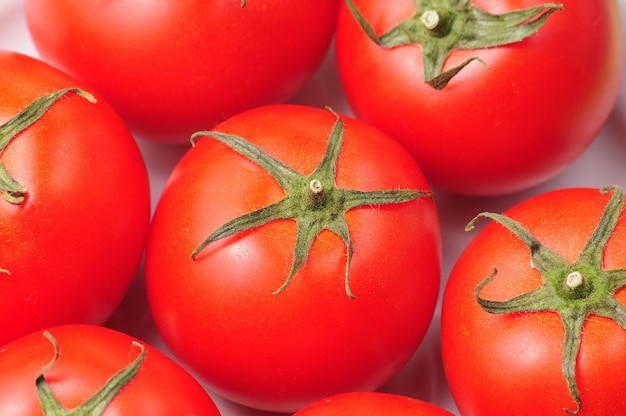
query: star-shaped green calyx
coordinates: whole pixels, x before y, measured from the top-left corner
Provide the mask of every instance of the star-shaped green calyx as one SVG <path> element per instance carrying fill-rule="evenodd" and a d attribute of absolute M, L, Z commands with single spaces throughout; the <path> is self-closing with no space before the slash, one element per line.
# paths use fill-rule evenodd
<path fill-rule="evenodd" d="M 44 368 L 39 374 L 36 380 L 36 385 L 41 407 L 45 416 L 101 416 L 112 401 L 130 382 L 137 374 L 147 354 L 145 346 L 137 342 L 132 342 L 133 345 L 139 347 L 140 352 L 136 359 L 127 367 L 122 369 L 108 380 L 103 387 L 84 403 L 77 407 L 71 410 L 65 409 L 54 395 L 44 375 L 56 362 L 59 356 L 59 347 L 57 341 L 47 330 L 44 335 L 53 345 L 55 353 L 53 358 Z"/>
<path fill-rule="evenodd" d="M 307 260 L 313 241 L 322 230 L 327 229 L 338 235 L 347 246 L 347 256 L 344 285 L 346 293 L 350 298 L 355 298 L 350 288 L 349 280 L 350 264 L 354 252 L 347 223 L 345 217 L 345 212 L 353 208 L 365 205 L 370 206 L 408 202 L 426 196 L 430 196 L 430 192 L 415 190 L 386 190 L 362 191 L 339 188 L 335 182 L 337 162 L 340 153 L 344 135 L 343 120 L 338 115 L 329 136 L 326 151 L 319 165 L 310 175 L 303 175 L 269 155 L 263 150 L 239 136 L 212 131 L 203 131 L 195 133 L 192 137 L 192 141 L 199 136 L 208 136 L 220 141 L 266 170 L 284 190 L 286 195 L 283 199 L 271 205 L 233 219 L 210 234 L 196 249 L 191 256 L 193 260 L 206 246 L 215 241 L 263 225 L 274 220 L 287 219 L 295 220 L 297 225 L 297 233 L 291 270 L 283 285 L 273 293 L 277 294 L 286 289 L 294 276 Z"/>
<path fill-rule="evenodd" d="M 471 0 L 415 0 L 415 15 L 379 36 L 375 32 L 351 0 L 346 0 L 346 4 L 364 31 L 375 43 L 384 48 L 392 48 L 406 45 L 421 44 L 425 82 L 439 90 L 445 88 L 449 81 L 471 62 L 476 61 L 488 66 L 480 57 L 471 57 L 457 66 L 444 71 L 443 66 L 449 54 L 454 50 L 471 50 L 499 46 L 518 42 L 537 32 L 553 12 L 563 8 L 563 5 L 551 3 L 498 15 L 491 14 L 474 6 Z"/>
<path fill-rule="evenodd" d="M 595 315 L 611 319 L 626 330 L 626 309 L 615 297 L 615 292 L 626 285 L 626 269 L 604 270 L 602 266 L 604 249 L 618 222 L 621 214 L 624 200 L 623 191 L 617 186 L 602 188 L 601 193 L 613 192 L 601 219 L 577 260 L 571 263 L 539 242 L 530 232 L 517 222 L 506 216 L 492 213 L 481 213 L 468 224 L 467 230 L 472 230 L 478 217 L 487 217 L 503 225 L 527 245 L 530 250 L 532 263 L 540 273 L 543 279 L 543 285 L 532 291 L 505 301 L 491 301 L 480 297 L 480 291 L 496 277 L 496 270 L 475 288 L 475 297 L 480 306 L 486 311 L 493 314 L 507 314 L 517 312 L 555 311 L 559 314 L 565 329 L 565 336 L 562 360 L 562 370 L 570 392 L 577 405 L 575 410 L 564 409 L 566 413 L 577 414 L 583 408 L 576 380 L 576 362 L 580 347 L 583 326 L 589 315 Z"/>

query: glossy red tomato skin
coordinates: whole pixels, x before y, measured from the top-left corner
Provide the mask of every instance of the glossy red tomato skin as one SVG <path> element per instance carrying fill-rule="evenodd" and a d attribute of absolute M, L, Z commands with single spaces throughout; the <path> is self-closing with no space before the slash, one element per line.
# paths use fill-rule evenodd
<path fill-rule="evenodd" d="M 82 404 L 97 392 L 114 374 L 127 367 L 140 355 L 140 348 L 133 341 L 145 346 L 147 353 L 138 373 L 111 402 L 103 416 L 169 415 L 178 414 L 204 416 L 220 416 L 210 396 L 192 376 L 170 358 L 157 349 L 123 333 L 99 326 L 83 325 L 67 325 L 47 329 L 58 344 L 60 353 L 58 359 L 44 374 L 55 396 L 66 409 L 72 409 Z M 0 349 L 0 413 L 15 416 L 34 416 L 43 415 L 34 380 L 54 356 L 54 346 L 43 334 L 42 330 L 12 341 Z"/>
<path fill-rule="evenodd" d="M 382 49 L 366 36 L 345 5 L 341 5 L 337 26 L 335 51 L 341 81 L 350 105 L 357 117 L 375 125 L 405 145 L 421 166 L 428 180 L 434 187 L 461 194 L 476 195 L 499 195 L 526 189 L 556 175 L 577 158 L 596 137 L 615 103 L 623 70 L 623 43 L 617 2 L 613 0 L 590 2 L 563 0 L 563 10 L 554 12 L 536 34 L 516 44 L 472 51 L 454 51 L 443 68 L 451 68 L 472 56 L 479 56 L 487 63 L 488 69 L 476 61 L 463 69 L 443 91 L 437 91 L 424 83 L 421 48 L 413 45 L 389 49 Z M 402 0 L 391 5 L 383 0 L 355 0 L 354 3 L 379 35 L 406 19 L 414 13 L 414 1 Z M 502 13 L 546 3 L 540 0 L 500 1 L 476 0 L 473 5 L 493 13 Z"/>
<path fill-rule="evenodd" d="M 309 405 L 295 413 L 294 416 L 361 416 L 366 414 L 369 416 L 453 416 L 451 413 L 430 403 L 413 398 L 394 394 L 377 392 L 353 392 L 336 395 L 316 402 Z"/>
<path fill-rule="evenodd" d="M 323 0 L 302 3 L 286 0 L 248 1 L 243 9 L 240 0 L 142 1 L 133 1 L 27 0 L 25 4 L 25 11 L 33 41 L 43 59 L 84 80 L 101 92 L 118 111 L 135 132 L 148 139 L 187 144 L 191 134 L 198 130 L 210 128 L 216 123 L 243 110 L 266 104 L 285 101 L 296 93 L 313 74 L 325 56 L 333 34 L 339 0 Z"/>
<path fill-rule="evenodd" d="M 449 386 L 461 415 L 493 416 L 507 414 L 562 414 L 564 408 L 574 410 L 576 406 L 569 392 L 561 368 L 565 328 L 556 312 L 539 312 L 526 314 L 492 315 L 482 310 L 474 298 L 474 289 L 497 267 L 497 276 L 481 292 L 481 297 L 493 300 L 506 300 L 534 289 L 543 282 L 537 270 L 530 267 L 530 251 L 511 232 L 492 222 L 486 226 L 470 243 L 457 261 L 446 285 L 442 306 L 441 337 L 444 368 Z M 609 199 L 596 189 L 573 188 L 553 191 L 534 197 L 508 210 L 506 215 L 520 222 L 543 244 L 570 262 L 576 260 L 596 226 Z M 626 370 L 626 331 L 613 321 L 590 315 L 583 328 L 581 348 L 577 362 L 577 381 L 582 401 L 582 410 L 578 415 L 623 414 L 626 410 L 626 401 L 618 384 Z M 604 250 L 604 269 L 626 268 L 626 223 L 621 219 Z M 615 293 L 620 303 L 626 304 L 626 291 L 620 290 Z"/>
<path fill-rule="evenodd" d="M 0 267 L 11 272 L 0 279 L 0 314 L 5 317 L 0 322 L 0 345 L 35 330 L 67 323 L 103 324 L 121 301 L 138 269 L 147 237 L 150 217 L 150 191 L 146 167 L 133 136 L 114 110 L 99 96 L 95 105 L 72 93 L 68 93 L 53 105 L 44 116 L 13 139 L 0 158 L 7 169 L 27 190 L 26 201 L 18 207 L 0 199 Z M 15 116 L 36 98 L 63 88 L 80 87 L 89 91 L 84 85 L 44 63 L 33 58 L 9 52 L 0 52 L 0 95 L 4 98 L 0 104 L 0 123 L 4 123 Z"/>
<path fill-rule="evenodd" d="M 308 403 L 335 393 L 358 389 L 369 390 L 377 388 L 400 369 L 417 348 L 432 318 L 439 286 L 440 260 L 440 231 L 436 207 L 430 197 L 392 206 L 354 208 L 346 214 L 355 253 L 350 268 L 350 286 L 357 300 L 349 298 L 344 289 L 346 245 L 336 235 L 324 229 L 314 242 L 309 259 L 284 292 L 274 295 L 290 272 L 296 230 L 294 221 L 277 221 L 209 246 L 198 262 L 191 261 L 190 254 L 213 230 L 234 217 L 278 201 L 285 195 L 274 179 L 255 164 L 205 136 L 183 157 L 166 186 L 155 212 L 146 254 L 146 282 L 149 302 L 157 327 L 171 350 L 204 379 L 214 391 L 237 402 L 267 410 L 293 412 Z M 308 176 L 321 160 L 336 116 L 326 110 L 278 104 L 242 113 L 217 126 L 219 131 L 241 135 L 286 164 Z M 344 117 L 345 136 L 337 168 L 336 185 L 350 189 L 372 190 L 393 188 L 429 190 L 415 162 L 397 143 L 369 126 Z"/>

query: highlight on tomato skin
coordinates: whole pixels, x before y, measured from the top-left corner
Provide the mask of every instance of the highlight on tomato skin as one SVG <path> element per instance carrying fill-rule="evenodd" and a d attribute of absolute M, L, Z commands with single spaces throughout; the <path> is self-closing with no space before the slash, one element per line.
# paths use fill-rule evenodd
<path fill-rule="evenodd" d="M 350 392 L 332 396 L 310 404 L 295 413 L 294 416 L 360 416 L 364 415 L 373 416 L 454 416 L 450 412 L 432 404 L 415 398 L 396 394 L 377 392 Z"/>
<path fill-rule="evenodd" d="M 200 384 L 182 367 L 158 349 L 129 335 L 102 326 L 86 325 L 63 325 L 31 333 L 12 341 L 0 349 L 0 414 L 13 416 L 56 415 L 74 414 L 136 416 L 140 415 L 169 416 L 177 414 L 204 416 L 220 416 L 219 412 L 212 399 Z"/>
<path fill-rule="evenodd" d="M 138 1 L 126 0 L 87 2 L 80 0 L 25 0 L 24 11 L 30 36 L 39 55 L 42 59 L 91 85 L 113 105 L 135 134 L 147 140 L 188 146 L 190 134 L 208 128 L 239 112 L 262 105 L 285 102 L 295 95 L 312 77 L 323 61 L 331 44 L 340 0 L 321 0 L 302 2 L 287 0 L 247 1 L 244 6 L 237 0 Z"/>
<path fill-rule="evenodd" d="M 420 344 L 433 317 L 439 291 L 441 259 L 440 227 L 435 201 L 418 165 L 399 144 L 372 127 L 332 111 L 297 105 L 264 106 L 234 116 L 211 131 L 198 132 L 193 145 L 174 169 L 156 208 L 146 254 L 146 291 L 157 329 L 174 355 L 195 372 L 210 389 L 232 401 L 254 408 L 278 412 L 294 412 L 307 403 L 343 391 L 377 389 L 402 368 Z"/>
<path fill-rule="evenodd" d="M 400 0 L 391 5 L 385 0 L 349 0 L 341 4 L 337 23 L 334 52 L 342 87 L 351 109 L 358 118 L 379 128 L 403 144 L 418 162 L 432 187 L 452 193 L 473 196 L 498 196 L 529 189 L 552 178 L 569 166 L 594 142 L 616 103 L 624 68 L 624 46 L 618 2 L 614 0 L 587 1 L 565 0 L 550 2 L 539 0 L 424 1 Z M 527 20 L 542 23 L 536 32 L 518 41 L 498 46 L 489 43 L 515 31 L 507 27 L 497 36 L 490 36 L 476 18 L 525 11 L 535 11 L 539 17 Z M 442 34 L 428 29 L 424 19 L 433 14 L 439 16 L 441 29 L 452 32 Z M 454 72 L 453 78 L 444 77 L 446 85 L 439 90 L 428 83 L 442 72 Z M 520 20 L 497 18 L 489 28 L 506 23 L 521 29 Z M 471 28 L 478 32 L 469 36 L 454 31 Z"/>
<path fill-rule="evenodd" d="M 504 214 L 480 213 L 467 225 L 470 232 L 478 220 L 492 220 L 471 241 L 456 262 L 445 287 L 442 306 L 441 339 L 444 370 L 454 400 L 461 414 L 479 414 L 487 416 L 507 414 L 575 414 L 579 415 L 624 414 L 626 406 L 619 383 L 626 369 L 626 291 L 622 290 L 626 283 L 626 225 L 623 220 L 623 191 L 615 185 L 600 189 L 584 188 L 565 188 L 547 192 L 530 198 L 507 210 Z"/>

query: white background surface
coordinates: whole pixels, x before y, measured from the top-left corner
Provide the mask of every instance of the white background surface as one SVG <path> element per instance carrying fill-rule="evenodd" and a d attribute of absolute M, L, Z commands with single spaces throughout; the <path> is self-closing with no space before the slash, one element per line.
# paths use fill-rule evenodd
<path fill-rule="evenodd" d="M 626 189 L 626 86 L 622 85 L 617 105 L 610 119 L 591 147 L 568 169 L 553 179 L 537 187 L 511 195 L 493 198 L 475 198 L 436 193 L 435 197 L 440 212 L 443 240 L 442 288 L 456 259 L 475 233 L 467 234 L 463 230 L 467 222 L 481 211 L 501 212 L 529 197 L 549 190 L 567 187 L 600 187 L 614 183 Z M 446 386 L 439 354 L 439 321 L 438 312 L 422 345 L 408 365 L 381 390 L 407 395 L 435 403 L 458 415 Z M 156 346 L 165 349 L 155 330 L 148 311 L 140 272 L 127 298 L 107 325 L 124 331 Z M 349 108 L 342 94 L 333 59 L 331 53 L 310 83 L 291 101 L 321 107 L 328 105 L 340 112 L 349 113 Z M 0 49 L 7 49 L 38 57 L 36 51 L 29 37 L 20 0 L 0 0 Z M 152 203 L 155 208 L 163 186 L 172 169 L 188 147 L 158 144 L 137 138 L 150 174 L 152 193 Z M 268 416 L 272 414 L 241 407 L 214 396 L 223 416 Z M 618 0 L 622 12 L 622 21 L 626 23 L 626 0 Z"/>

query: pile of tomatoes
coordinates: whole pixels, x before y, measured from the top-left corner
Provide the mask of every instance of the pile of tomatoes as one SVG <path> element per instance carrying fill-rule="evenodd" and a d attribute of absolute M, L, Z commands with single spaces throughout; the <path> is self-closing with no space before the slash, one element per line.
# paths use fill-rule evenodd
<path fill-rule="evenodd" d="M 486 0 L 149 1 L 13 0 L 23 43 L 14 46 L 0 34 L 0 150 L 0 415 L 270 415 L 450 415 L 625 414 L 621 383 L 626 366 L 626 227 L 623 217 L 623 130 L 620 95 L 624 56 L 621 13 L 626 7 L 617 0 L 543 2 L 536 0 L 490 2 Z"/>

